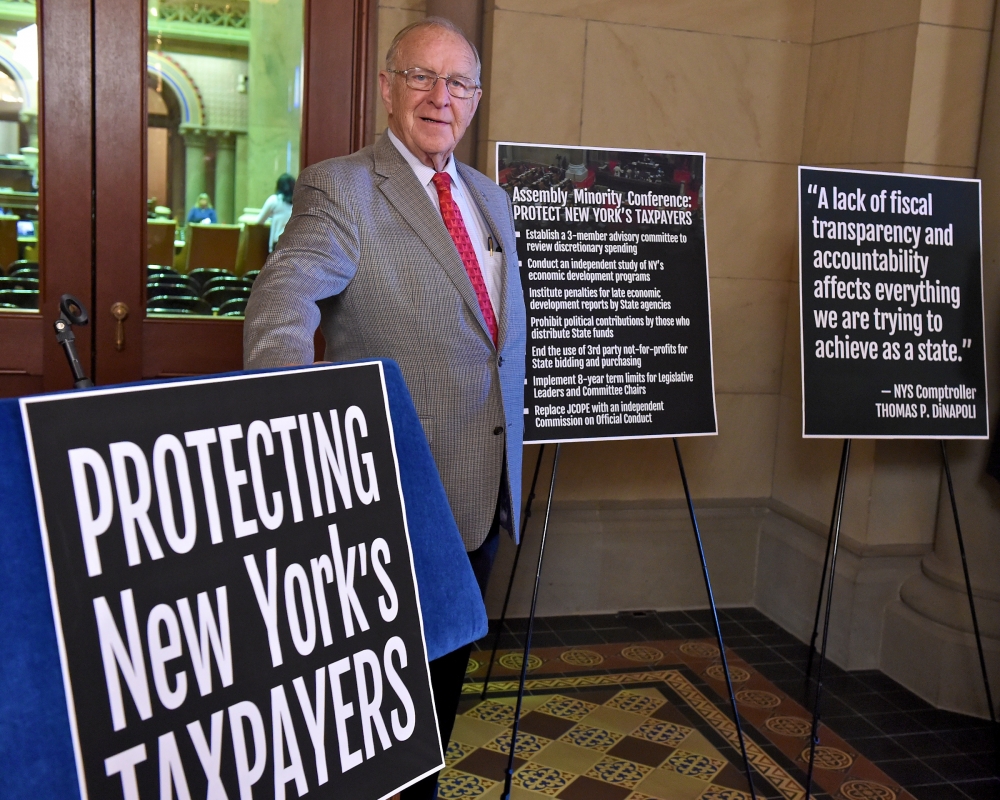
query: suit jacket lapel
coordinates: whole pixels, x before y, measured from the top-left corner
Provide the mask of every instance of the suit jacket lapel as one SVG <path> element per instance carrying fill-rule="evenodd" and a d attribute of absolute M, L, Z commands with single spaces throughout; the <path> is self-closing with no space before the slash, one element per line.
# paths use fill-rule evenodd
<path fill-rule="evenodd" d="M 500 306 L 497 312 L 498 332 L 497 349 L 501 348 L 505 340 L 507 331 L 509 301 L 508 292 L 512 286 L 508 276 L 511 270 L 517 270 L 519 266 L 515 240 L 508 235 L 508 226 L 498 224 L 502 219 L 497 216 L 487 199 L 479 190 L 473 179 L 469 175 L 471 168 L 459 162 L 458 169 L 463 178 L 464 183 L 472 198 L 484 216 L 490 229 L 502 247 L 504 264 L 502 275 Z"/>
<path fill-rule="evenodd" d="M 492 342 L 475 293 L 463 263 L 438 211 L 430 200 L 424 187 L 419 184 L 413 171 L 399 153 L 387 135 L 383 135 L 376 144 L 374 150 L 375 172 L 385 178 L 378 187 L 437 259 L 445 272 L 475 316 L 485 337 Z"/>

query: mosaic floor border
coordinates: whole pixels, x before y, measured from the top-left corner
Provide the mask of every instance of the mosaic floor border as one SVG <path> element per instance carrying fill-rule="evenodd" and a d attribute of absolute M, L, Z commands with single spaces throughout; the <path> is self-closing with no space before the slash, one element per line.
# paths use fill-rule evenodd
<path fill-rule="evenodd" d="M 681 708 L 688 709 L 733 770 L 743 773 L 736 730 L 728 712 L 728 699 L 718 649 L 711 640 L 668 640 L 534 649 L 529 660 L 526 691 L 530 696 L 555 695 L 570 697 L 599 689 L 647 687 Z M 803 800 L 811 716 L 804 708 L 727 648 L 727 657 L 746 736 L 748 754 L 762 795 L 784 800 Z M 825 725 L 820 728 L 813 792 L 840 800 L 913 800 L 912 796 Z M 487 700 L 501 706 L 516 691 L 522 656 L 519 651 L 499 651 Z M 474 702 L 471 697 L 481 693 L 489 653 L 476 652 L 470 661 L 463 708 Z M 574 797 L 576 779 L 555 790 L 559 780 L 550 775 L 552 783 L 520 787 L 534 796 Z M 719 787 L 712 785 L 691 796 L 692 800 L 743 800 L 737 786 Z M 595 786 L 588 786 L 588 794 L 580 794 L 580 798 L 604 798 Z M 491 786 L 479 792 L 454 797 L 492 797 Z M 660 796 L 638 793 L 633 799 Z M 583 775 L 589 780 L 601 781 L 592 775 Z M 531 762 L 519 761 L 519 769 Z M 506 712 L 512 721 L 513 707 Z"/>

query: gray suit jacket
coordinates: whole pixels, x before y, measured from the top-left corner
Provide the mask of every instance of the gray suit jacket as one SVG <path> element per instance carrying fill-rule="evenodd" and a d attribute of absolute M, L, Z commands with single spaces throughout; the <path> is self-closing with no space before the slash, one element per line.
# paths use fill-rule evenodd
<path fill-rule="evenodd" d="M 244 325 L 244 364 L 247 369 L 313 362 L 315 329 L 321 325 L 329 361 L 384 357 L 398 362 L 412 396 L 467 550 L 476 549 L 487 537 L 497 507 L 498 491 L 509 529 L 517 537 L 521 474 L 526 328 L 511 207 L 506 193 L 481 173 L 459 163 L 460 174 L 504 254 L 502 297 L 498 314 L 498 346 L 494 348 L 465 267 L 437 209 L 387 135 L 353 155 L 324 161 L 305 169 L 297 180 L 291 219 L 253 288 Z"/>

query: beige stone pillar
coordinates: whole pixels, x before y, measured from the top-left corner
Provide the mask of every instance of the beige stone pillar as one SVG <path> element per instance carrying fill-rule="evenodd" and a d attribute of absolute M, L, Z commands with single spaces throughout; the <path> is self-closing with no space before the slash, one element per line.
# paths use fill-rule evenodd
<path fill-rule="evenodd" d="M 236 144 L 234 135 L 227 132 L 216 136 L 216 153 L 214 202 L 218 217 L 220 223 L 231 224 L 235 222 L 238 213 L 234 213 L 236 161 Z"/>
<path fill-rule="evenodd" d="M 206 136 L 202 131 L 189 130 L 181 132 L 184 139 L 185 161 L 185 207 L 178 215 L 178 224 L 184 224 L 191 209 L 196 203 L 198 196 L 206 190 L 205 165 Z"/>
<path fill-rule="evenodd" d="M 923 558 L 920 572 L 902 586 L 899 602 L 889 608 L 882 662 L 885 670 L 937 706 L 987 717 L 988 711 L 949 496 L 942 481 L 933 551 Z M 994 704 L 1000 700 L 1000 535 L 1000 484 L 983 473 L 989 450 L 988 442 L 953 442 L 948 447 L 978 619 L 983 639 Z M 980 140 L 968 131 L 966 137 L 921 135 L 918 141 L 921 151 L 917 157 L 926 158 L 937 150 L 949 162 L 968 163 L 978 155 L 975 174 L 982 179 L 983 217 L 984 306 L 991 431 L 995 439 L 999 391 L 995 368 L 1000 361 L 1000 272 L 1000 184 L 1000 39 L 994 26 Z M 932 78 L 931 109 L 910 111 L 948 124 L 943 133 L 954 132 L 957 121 L 979 132 L 975 88 L 982 89 L 982 68 L 977 70 L 969 63 L 974 57 L 976 66 L 985 63 L 988 37 L 984 31 L 954 32 L 946 38 L 938 31 L 930 31 L 926 41 L 936 46 L 935 59 L 924 68 Z M 984 11 L 979 24 L 988 18 Z M 952 108 L 940 107 L 950 101 Z"/>

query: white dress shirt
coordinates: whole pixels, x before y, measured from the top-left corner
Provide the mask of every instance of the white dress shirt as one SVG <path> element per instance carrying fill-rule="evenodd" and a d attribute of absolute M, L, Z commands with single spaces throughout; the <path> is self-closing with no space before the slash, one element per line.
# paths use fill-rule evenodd
<path fill-rule="evenodd" d="M 452 195 L 457 205 L 475 251 L 493 309 L 499 325 L 499 311 L 502 286 L 503 255 L 497 251 L 498 244 L 479 208 L 472 200 L 458 172 L 455 159 L 451 155 L 444 171 L 450 174 Z M 423 164 L 391 131 L 386 130 L 390 140 L 410 166 L 420 183 L 424 187 L 434 206 L 441 213 L 437 191 L 433 183 L 434 169 Z M 490 256 L 489 237 L 493 237 L 493 252 Z"/>

